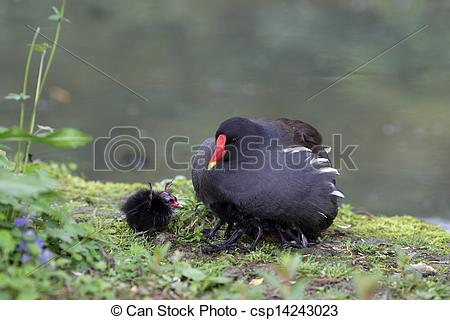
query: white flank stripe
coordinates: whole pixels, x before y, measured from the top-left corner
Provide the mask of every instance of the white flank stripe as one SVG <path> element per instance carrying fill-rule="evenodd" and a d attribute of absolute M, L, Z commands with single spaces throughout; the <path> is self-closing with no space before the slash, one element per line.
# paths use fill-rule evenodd
<path fill-rule="evenodd" d="M 312 164 L 318 163 L 317 164 L 329 163 L 329 160 L 325 158 L 316 158 L 312 160 L 311 163 Z"/>
<path fill-rule="evenodd" d="M 333 195 L 337 197 L 344 198 L 345 198 L 344 194 L 341 192 L 337 190 L 334 191 L 329 194 L 332 195 Z"/>
<path fill-rule="evenodd" d="M 297 153 L 295 152 L 305 151 L 312 152 L 311 149 L 304 147 L 291 147 L 293 148 L 289 148 L 283 149 L 284 152 L 288 152 Z"/>
<path fill-rule="evenodd" d="M 322 173 L 331 173 L 335 175 L 340 175 L 338 171 L 336 169 L 329 167 L 325 168 L 323 168 L 319 170 L 321 174 Z"/>
<path fill-rule="evenodd" d="M 316 212 L 318 213 L 327 219 L 329 218 L 325 215 L 325 214 L 321 212 Z"/>

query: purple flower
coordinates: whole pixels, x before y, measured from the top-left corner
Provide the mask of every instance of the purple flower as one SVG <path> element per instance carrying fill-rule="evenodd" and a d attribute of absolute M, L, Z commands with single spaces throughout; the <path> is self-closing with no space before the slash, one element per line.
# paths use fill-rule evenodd
<path fill-rule="evenodd" d="M 22 243 L 18 246 L 18 250 L 25 251 L 29 250 L 28 249 L 28 243 L 26 241 L 22 241 Z"/>
<path fill-rule="evenodd" d="M 30 257 L 30 255 L 25 253 L 23 253 L 21 259 L 22 263 L 27 263 L 29 261 Z"/>
<path fill-rule="evenodd" d="M 33 239 L 36 235 L 34 230 L 28 230 L 23 234 L 27 237 L 33 237 Z"/>
<path fill-rule="evenodd" d="M 35 244 L 42 250 L 44 247 L 45 243 L 37 236 L 36 235 Z"/>
<path fill-rule="evenodd" d="M 27 227 L 30 221 L 31 220 L 27 217 L 20 217 L 16 219 L 16 226 L 20 228 L 24 228 Z"/>
<path fill-rule="evenodd" d="M 44 250 L 41 256 L 40 260 L 42 264 L 47 263 L 52 257 L 53 256 L 51 252 L 47 250 Z"/>

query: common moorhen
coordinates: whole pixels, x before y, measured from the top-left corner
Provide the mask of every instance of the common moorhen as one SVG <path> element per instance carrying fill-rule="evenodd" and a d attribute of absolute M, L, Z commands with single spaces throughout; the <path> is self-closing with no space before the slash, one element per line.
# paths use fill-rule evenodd
<path fill-rule="evenodd" d="M 249 250 L 255 249 L 265 230 L 277 230 L 285 244 L 295 240 L 295 247 L 305 247 L 309 241 L 317 239 L 322 232 L 331 225 L 337 213 L 337 198 L 342 198 L 343 194 L 335 188 L 335 178 L 339 171 L 331 167 L 325 148 L 321 146 L 322 138 L 318 131 L 310 125 L 299 120 L 281 119 L 273 120 L 233 117 L 222 122 L 216 132 L 215 137 L 206 139 L 195 153 L 192 162 L 192 177 L 194 188 L 198 197 L 220 220 L 206 238 L 211 240 L 224 224 L 228 224 L 226 235 L 227 239 L 218 249 L 227 249 L 236 245 L 236 241 L 245 233 L 257 235 Z"/>
<path fill-rule="evenodd" d="M 164 191 L 156 192 L 152 190 L 152 186 L 149 182 L 149 188 L 140 190 L 135 193 L 128 198 L 122 207 L 122 212 L 125 213 L 128 225 L 137 232 L 146 232 L 161 231 L 166 228 L 173 216 L 173 209 L 181 207 L 176 198 L 171 192 L 171 183 L 166 183 Z"/>

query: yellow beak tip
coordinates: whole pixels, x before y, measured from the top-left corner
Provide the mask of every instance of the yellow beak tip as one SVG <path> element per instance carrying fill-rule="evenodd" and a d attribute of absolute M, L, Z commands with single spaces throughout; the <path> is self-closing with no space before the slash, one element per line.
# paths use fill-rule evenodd
<path fill-rule="evenodd" d="M 216 162 L 210 162 L 208 165 L 208 170 L 210 170 L 214 168 L 215 166 L 216 168 Z"/>

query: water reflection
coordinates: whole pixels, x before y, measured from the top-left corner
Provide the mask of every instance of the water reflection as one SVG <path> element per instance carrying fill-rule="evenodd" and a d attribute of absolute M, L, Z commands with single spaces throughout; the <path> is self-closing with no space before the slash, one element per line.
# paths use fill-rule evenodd
<path fill-rule="evenodd" d="M 35 146 L 33 151 L 36 158 L 78 162 L 82 173 L 89 178 L 120 181 L 147 181 L 190 172 L 172 172 L 164 166 L 163 142 L 173 135 L 188 135 L 193 145 L 214 133 L 217 124 L 231 115 L 299 118 L 318 126 L 328 144 L 334 133 L 343 133 L 344 143 L 360 145 L 355 157 L 360 171 L 343 173 L 339 182 L 349 202 L 358 207 L 386 214 L 410 213 L 417 216 L 449 219 L 450 170 L 447 161 L 450 151 L 449 66 L 450 42 L 444 41 L 449 35 L 450 4 L 446 1 L 396 1 L 391 3 L 375 1 L 247 1 L 243 2 L 166 0 L 125 2 L 117 0 L 79 1 L 68 4 L 67 12 L 72 23 L 63 27 L 62 44 L 109 73 L 149 99 L 148 104 L 60 51 L 57 55 L 38 118 L 38 123 L 57 127 L 74 126 L 97 136 L 105 136 L 114 125 L 135 126 L 157 141 L 156 172 L 93 172 L 92 147 L 71 151 L 58 152 Z M 25 57 L 24 45 L 32 36 L 23 24 L 39 25 L 45 34 L 51 34 L 52 22 L 44 20 L 55 1 L 0 0 L 0 40 L 2 44 L 0 88 L 2 94 L 17 90 Z M 309 102 L 304 100 L 423 25 L 429 27 Z M 4 101 L 0 105 L 2 126 L 17 122 L 16 109 Z M 189 146 L 180 146 L 176 151 L 178 158 L 190 158 Z"/>

